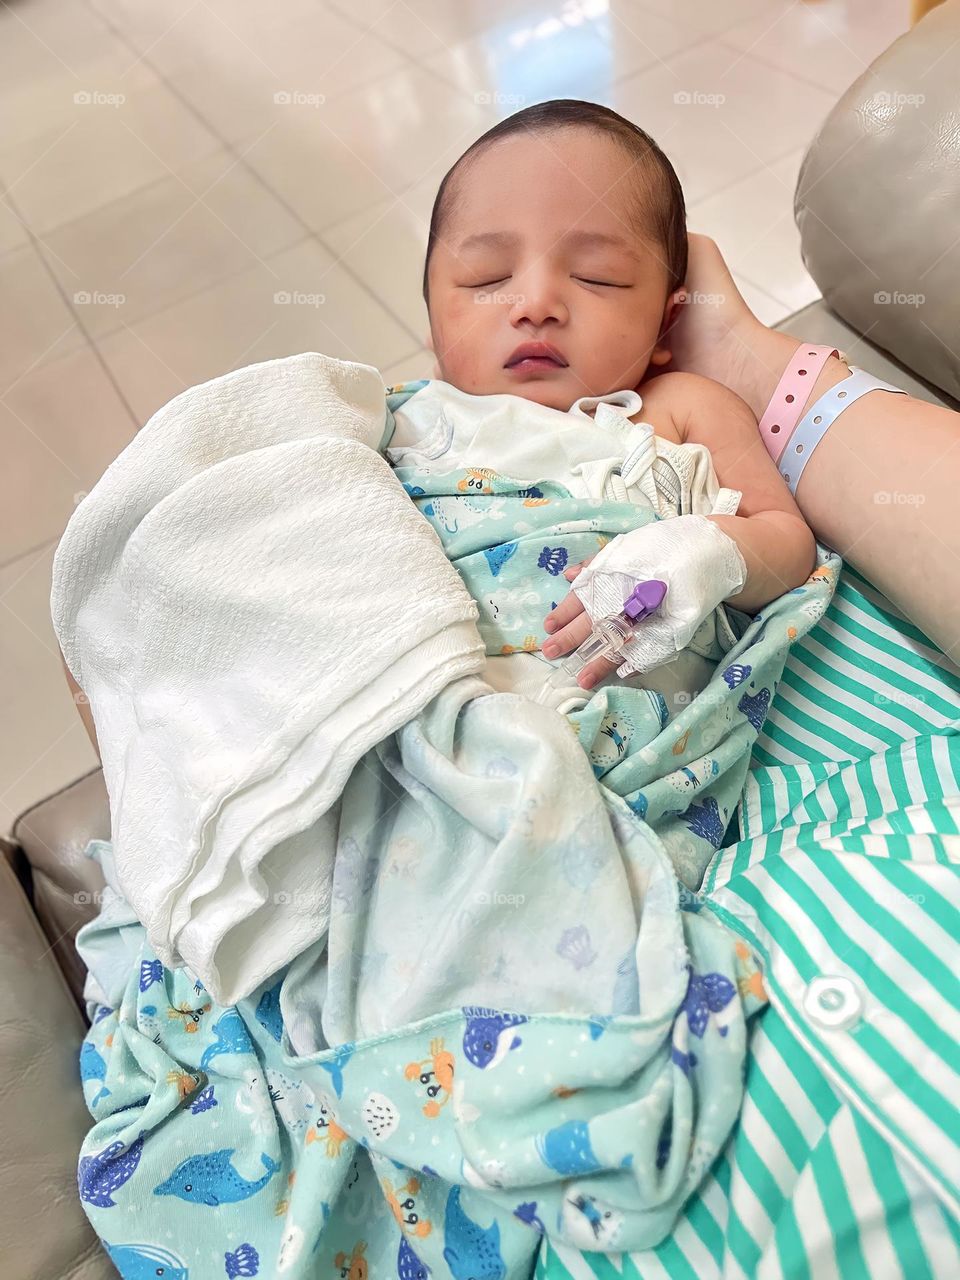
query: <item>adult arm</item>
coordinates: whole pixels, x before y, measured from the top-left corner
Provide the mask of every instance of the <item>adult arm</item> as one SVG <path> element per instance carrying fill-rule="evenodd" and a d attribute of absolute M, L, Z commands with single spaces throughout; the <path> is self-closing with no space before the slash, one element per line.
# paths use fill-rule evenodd
<path fill-rule="evenodd" d="M 839 552 L 952 658 L 960 661 L 960 523 L 956 511 L 960 480 L 960 414 L 915 398 L 874 391 L 857 400 L 837 419 L 808 462 L 795 495 L 801 512 L 819 540 Z M 754 316 L 740 294 L 714 240 L 691 233 L 687 289 L 691 296 L 720 296 L 720 305 L 694 303 L 678 306 L 668 342 L 674 356 L 670 368 L 700 373 L 723 383 L 740 396 L 760 418 L 799 340 L 766 327 Z M 843 362 L 832 356 L 818 378 L 808 404 L 850 374 Z"/>

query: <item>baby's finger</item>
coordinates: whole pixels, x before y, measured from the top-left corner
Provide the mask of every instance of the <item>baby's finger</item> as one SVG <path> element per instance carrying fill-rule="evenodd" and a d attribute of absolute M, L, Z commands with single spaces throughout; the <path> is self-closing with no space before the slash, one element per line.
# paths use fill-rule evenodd
<path fill-rule="evenodd" d="M 554 658 L 568 653 L 579 646 L 585 640 L 592 630 L 592 623 L 589 617 L 585 612 L 581 612 L 579 616 L 552 634 L 540 647 L 545 657 Z"/>
<path fill-rule="evenodd" d="M 544 630 L 554 635 L 584 612 L 584 607 L 576 593 L 571 590 L 564 599 L 552 610 L 547 614 L 544 620 Z"/>
<path fill-rule="evenodd" d="M 605 659 L 595 659 L 584 667 L 577 676 L 577 682 L 583 689 L 589 689 L 593 687 L 601 680 L 615 672 L 620 664 L 617 660 L 612 661 Z"/>
<path fill-rule="evenodd" d="M 569 581 L 573 581 L 582 569 L 595 558 L 595 554 L 585 558 L 584 560 L 576 564 L 570 565 L 563 571 L 563 576 Z"/>

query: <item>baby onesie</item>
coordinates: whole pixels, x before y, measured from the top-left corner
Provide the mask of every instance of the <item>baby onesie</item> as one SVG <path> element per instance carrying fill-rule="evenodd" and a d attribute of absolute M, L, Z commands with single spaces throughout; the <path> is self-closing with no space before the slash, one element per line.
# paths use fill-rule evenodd
<path fill-rule="evenodd" d="M 642 397 L 630 388 L 595 397 L 580 397 L 566 413 L 511 394 L 473 396 L 441 380 L 424 380 L 389 389 L 384 453 L 402 478 L 468 472 L 466 495 L 488 495 L 491 474 L 531 486 L 556 485 L 575 499 L 598 503 L 630 504 L 661 520 L 684 514 L 736 514 L 741 493 L 720 486 L 707 448 L 698 444 L 677 444 L 656 435 L 650 423 L 629 421 L 642 410 Z M 717 662 L 744 631 L 745 616 L 720 606 L 705 622 L 677 660 L 622 682 L 614 673 L 595 687 L 616 683 L 641 687 L 662 698 L 668 717 L 688 703 L 708 682 Z M 564 712 L 583 706 L 590 696 L 562 671 L 561 660 L 547 660 L 539 648 L 544 610 L 529 619 L 531 636 L 523 650 L 506 653 L 488 652 L 485 678 L 496 691 L 519 693 Z M 463 504 L 455 511 L 445 509 L 442 500 L 433 500 L 428 510 L 441 534 L 454 532 L 464 518 Z M 478 597 L 482 615 L 487 604 L 499 612 L 504 599 Z M 563 598 L 570 584 L 558 574 L 555 602 Z"/>

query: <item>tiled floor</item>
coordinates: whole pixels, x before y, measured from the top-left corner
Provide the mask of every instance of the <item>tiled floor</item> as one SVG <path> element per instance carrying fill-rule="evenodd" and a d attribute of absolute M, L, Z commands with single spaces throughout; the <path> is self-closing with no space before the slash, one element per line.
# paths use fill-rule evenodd
<path fill-rule="evenodd" d="M 258 359 L 309 349 L 377 365 L 388 382 L 430 373 L 420 275 L 430 209 L 439 180 L 469 143 L 504 114 L 547 97 L 584 97 L 607 103 L 647 128 L 671 156 L 685 185 L 692 227 L 717 238 L 749 303 L 765 322 L 775 322 L 818 296 L 801 263 L 792 213 L 793 186 L 804 149 L 840 93 L 908 24 L 908 0 L 280 0 L 269 6 L 255 0 L 0 0 L 0 418 L 5 484 L 0 555 L 0 823 L 5 831 L 24 808 L 97 764 L 66 687 L 49 615 L 50 570 L 56 543 L 74 506 L 155 408 L 188 385 Z M 723 95 L 723 109 L 675 101 L 683 90 Z M 283 291 L 323 295 L 322 306 L 277 304 Z"/>

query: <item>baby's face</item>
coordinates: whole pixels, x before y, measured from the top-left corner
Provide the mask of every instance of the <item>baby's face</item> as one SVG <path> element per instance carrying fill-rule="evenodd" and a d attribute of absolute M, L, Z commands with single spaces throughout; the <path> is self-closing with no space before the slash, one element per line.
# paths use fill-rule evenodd
<path fill-rule="evenodd" d="M 565 412 L 578 399 L 638 385 L 650 364 L 665 364 L 671 354 L 657 342 L 672 311 L 664 250 L 638 234 L 628 215 L 628 195 L 636 178 L 617 144 L 591 131 L 570 128 L 546 134 L 509 137 L 491 146 L 459 177 L 459 193 L 431 258 L 429 280 L 431 334 L 442 379 L 470 394 L 512 393 Z M 547 343 L 559 360 L 517 359 L 517 348 L 529 343 Z"/>

